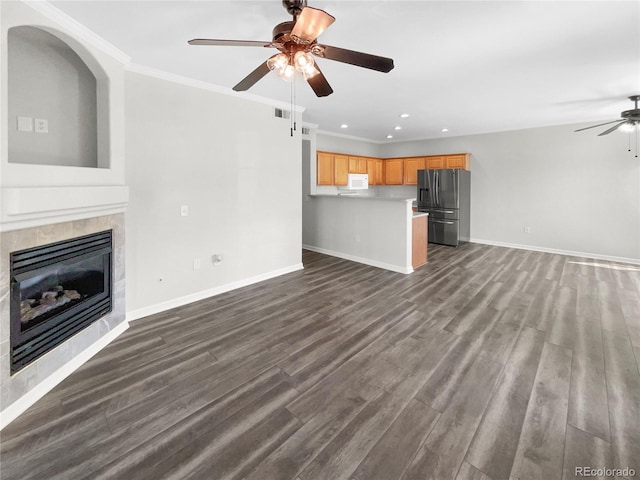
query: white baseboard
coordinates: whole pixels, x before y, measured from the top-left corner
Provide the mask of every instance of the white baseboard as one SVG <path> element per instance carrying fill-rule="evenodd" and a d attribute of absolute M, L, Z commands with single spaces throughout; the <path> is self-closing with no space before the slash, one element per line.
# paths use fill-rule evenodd
<path fill-rule="evenodd" d="M 233 290 L 303 269 L 302 263 L 298 263 L 281 269 L 265 273 L 213 288 L 191 294 L 146 307 L 127 312 L 126 318 L 128 322 L 132 321 L 191 303 L 218 295 Z"/>
<path fill-rule="evenodd" d="M 404 274 L 409 274 L 414 272 L 413 267 L 404 267 L 374 260 L 369 259 L 327 249 L 308 245 L 302 245 L 302 248 L 312 251 L 360 263 Z"/>
<path fill-rule="evenodd" d="M 515 244 L 503 242 L 498 242 L 490 240 L 471 238 L 470 242 L 475 243 L 512 248 L 551 253 L 569 256 L 582 257 L 629 264 L 640 265 L 640 259 L 634 258 L 619 257 L 590 253 L 548 248 L 526 245 Z"/>
<path fill-rule="evenodd" d="M 0 412 L 0 431 L 40 399 L 57 385 L 120 335 L 129 327 L 128 323 L 125 321 L 116 326 L 106 334 L 44 380 L 24 395 Z"/>

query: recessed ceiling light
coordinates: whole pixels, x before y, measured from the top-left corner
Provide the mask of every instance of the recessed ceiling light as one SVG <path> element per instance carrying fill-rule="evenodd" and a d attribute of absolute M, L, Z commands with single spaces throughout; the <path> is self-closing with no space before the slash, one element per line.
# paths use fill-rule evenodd
<path fill-rule="evenodd" d="M 346 124 L 342 124 L 341 123 L 340 128 L 344 129 L 348 128 L 348 125 Z"/>
<path fill-rule="evenodd" d="M 447 132 L 450 130 L 448 128 L 444 128 L 440 131 L 443 132 Z"/>
<path fill-rule="evenodd" d="M 410 115 L 407 113 L 403 113 L 399 115 L 401 119 L 402 118 L 408 118 Z"/>
<path fill-rule="evenodd" d="M 396 126 L 395 125 L 394 130 L 400 130 L 403 128 L 400 126 Z"/>
<path fill-rule="evenodd" d="M 393 137 L 393 135 L 390 134 L 385 137 L 388 139 L 394 138 Z"/>

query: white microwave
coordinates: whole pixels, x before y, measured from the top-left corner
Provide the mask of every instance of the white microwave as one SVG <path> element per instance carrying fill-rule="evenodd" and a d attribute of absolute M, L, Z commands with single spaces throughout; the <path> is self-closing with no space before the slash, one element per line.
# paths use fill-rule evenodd
<path fill-rule="evenodd" d="M 347 189 L 352 190 L 364 190 L 368 189 L 368 174 L 348 174 L 347 179 Z"/>

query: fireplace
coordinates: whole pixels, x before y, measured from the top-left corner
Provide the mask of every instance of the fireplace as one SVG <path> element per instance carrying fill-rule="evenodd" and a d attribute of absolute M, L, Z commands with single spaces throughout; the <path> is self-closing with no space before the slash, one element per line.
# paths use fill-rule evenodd
<path fill-rule="evenodd" d="M 112 230 L 101 232 L 11 253 L 10 258 L 11 289 L 10 308 L 10 328 L 11 374 L 15 373 L 28 364 L 48 352 L 111 311 L 112 307 Z"/>

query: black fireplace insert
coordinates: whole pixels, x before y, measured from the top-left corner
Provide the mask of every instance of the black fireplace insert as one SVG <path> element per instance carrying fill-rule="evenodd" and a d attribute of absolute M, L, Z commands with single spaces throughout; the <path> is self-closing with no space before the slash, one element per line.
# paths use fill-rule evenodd
<path fill-rule="evenodd" d="M 11 374 L 15 373 L 34 360 L 43 355 L 111 311 L 112 305 L 112 231 L 111 230 L 10 253 L 11 285 L 10 312 Z"/>

